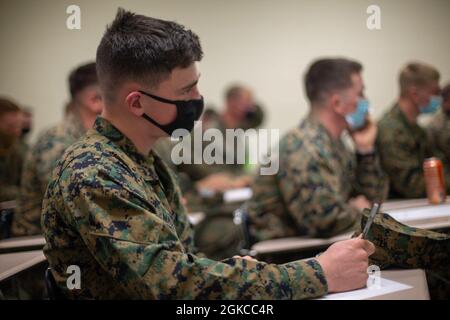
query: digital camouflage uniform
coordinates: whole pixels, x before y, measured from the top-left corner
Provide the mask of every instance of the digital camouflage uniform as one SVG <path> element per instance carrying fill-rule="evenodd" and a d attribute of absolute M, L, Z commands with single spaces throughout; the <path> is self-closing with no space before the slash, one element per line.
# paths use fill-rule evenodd
<path fill-rule="evenodd" d="M 40 220 L 42 207 L 42 201 L 53 170 L 65 150 L 85 133 L 81 120 L 77 113 L 71 111 L 61 123 L 47 130 L 40 135 L 34 145 L 28 153 L 25 161 L 22 176 L 19 202 L 19 206 L 15 214 L 12 227 L 13 235 L 18 236 L 41 234 Z"/>
<path fill-rule="evenodd" d="M 433 117 L 427 128 L 433 142 L 434 141 L 436 146 L 445 156 L 447 163 L 450 163 L 450 111 L 444 112 L 441 108 Z M 450 180 L 446 183 L 450 184 Z"/>
<path fill-rule="evenodd" d="M 174 142 L 172 142 L 170 137 L 166 137 L 164 138 L 160 138 L 155 144 L 152 149 L 157 153 L 159 157 L 163 160 L 172 171 L 176 171 L 177 170 L 176 165 L 172 162 L 171 157 L 171 153 Z"/>
<path fill-rule="evenodd" d="M 192 231 L 184 208 L 181 203 L 180 191 L 170 170 L 152 151 L 147 157 L 140 155 L 130 140 L 104 119 L 97 118 L 94 129 L 67 150 L 55 170 L 44 199 L 42 223 L 46 240 L 44 251 L 56 281 L 65 295 L 72 298 L 181 299 L 295 299 L 319 296 L 327 293 L 327 284 L 320 266 L 316 260 L 297 261 L 281 265 L 272 265 L 240 258 L 224 260 L 220 262 L 197 256 L 192 243 Z M 78 265 L 81 270 L 81 289 L 68 290 L 65 285 L 68 276 L 66 272 L 68 265 Z"/>
<path fill-rule="evenodd" d="M 450 299 L 450 235 L 447 233 L 440 233 L 424 229 L 410 227 L 399 222 L 386 213 L 381 213 L 376 216 L 372 225 L 366 238 L 374 244 L 376 249 L 374 254 L 370 256 L 369 260 L 370 265 L 376 265 L 382 270 L 392 268 L 420 268 L 426 270 L 427 280 L 431 298 L 434 299 Z M 360 226 L 353 236 L 359 235 L 366 224 L 369 213 L 368 209 L 363 212 Z"/>
<path fill-rule="evenodd" d="M 349 230 L 359 222 L 360 214 L 358 209 L 349 205 L 349 200 L 358 195 L 363 195 L 372 201 L 379 201 L 384 199 L 387 193 L 387 180 L 385 175 L 382 171 L 376 153 L 364 156 L 353 154 L 341 139 L 333 139 L 318 121 L 309 116 L 297 127 L 289 131 L 279 142 L 279 172 L 275 175 L 261 175 L 256 177 L 252 187 L 253 191 L 253 197 L 248 206 L 248 217 L 250 228 L 250 232 L 255 241 L 259 241 L 277 238 L 297 236 L 329 237 Z"/>
<path fill-rule="evenodd" d="M 206 215 L 199 223 L 194 226 L 195 232 L 195 236 L 194 240 L 198 248 L 209 258 L 218 260 L 238 254 L 238 249 L 240 242 L 239 229 L 234 223 L 232 219 L 232 213 L 236 209 L 236 205 L 225 205 L 223 202 L 223 193 L 203 194 L 202 196 L 198 191 L 195 185 L 195 181 L 191 180 L 187 173 L 178 171 L 178 167 L 171 161 L 171 154 L 172 148 L 175 143 L 168 138 L 162 138 L 154 145 L 153 150 L 176 174 L 176 179 L 181 189 L 188 213 L 196 213 L 201 212 Z"/>
<path fill-rule="evenodd" d="M 399 106 L 395 105 L 391 110 L 386 113 L 380 121 L 378 125 L 377 147 L 380 153 L 380 158 L 382 166 L 384 170 L 390 178 L 390 198 L 420 198 L 426 196 L 423 166 L 425 159 L 432 157 L 437 157 L 442 160 L 445 169 L 445 181 L 447 181 L 447 190 L 450 190 L 450 171 L 442 153 L 435 148 L 434 142 L 429 139 L 425 130 L 418 125 L 409 123 Z"/>

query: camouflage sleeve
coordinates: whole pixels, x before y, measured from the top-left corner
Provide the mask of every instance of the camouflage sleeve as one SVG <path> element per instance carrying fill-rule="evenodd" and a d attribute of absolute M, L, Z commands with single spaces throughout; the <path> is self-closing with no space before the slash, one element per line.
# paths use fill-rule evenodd
<path fill-rule="evenodd" d="M 389 181 L 381 166 L 378 154 L 368 155 L 363 155 L 357 154 L 356 180 L 356 184 L 354 187 L 356 195 L 361 194 L 367 197 L 371 201 L 383 202 L 387 198 L 389 185 Z"/>
<path fill-rule="evenodd" d="M 434 116 L 432 120 L 427 127 L 427 131 L 428 137 L 430 141 L 434 141 L 436 146 L 442 153 L 443 158 L 448 165 L 450 162 L 450 116 L 442 113 L 442 111 L 438 111 L 440 112 Z"/>
<path fill-rule="evenodd" d="M 434 129 L 435 130 L 434 135 L 430 132 L 430 127 L 426 130 L 427 144 L 431 150 L 433 156 L 441 160 L 443 167 L 444 181 L 447 193 L 450 194 L 450 159 L 448 153 L 450 150 L 450 135 L 448 132 L 449 126 L 445 127 L 444 122 L 443 124 L 444 119 L 438 119 L 440 120 Z"/>
<path fill-rule="evenodd" d="M 425 186 L 423 170 L 422 168 L 423 164 L 419 158 L 418 160 L 416 142 L 409 137 L 404 135 L 397 135 L 395 139 L 392 139 L 392 131 L 380 132 L 377 139 L 377 148 L 380 153 L 381 164 L 384 170 L 390 178 L 390 185 L 394 192 L 402 197 L 409 198 L 416 198 L 425 197 Z"/>
<path fill-rule="evenodd" d="M 18 205 L 14 217 L 12 225 L 12 234 L 15 236 L 35 235 L 41 233 L 40 220 L 43 194 L 40 188 L 40 183 L 37 174 L 37 168 L 36 168 L 38 160 L 33 150 L 30 150 L 25 158 L 23 170 L 21 178 L 20 194 L 18 198 Z"/>
<path fill-rule="evenodd" d="M 125 289 L 130 298 L 148 299 L 297 299 L 321 296 L 327 292 L 327 283 L 319 263 L 315 260 L 289 262 L 283 265 L 275 265 L 238 258 L 216 261 L 196 256 L 185 252 L 174 229 L 162 214 L 151 210 L 152 205 L 133 192 L 128 191 L 104 173 L 91 178 L 86 177 L 75 183 L 81 177 L 71 177 L 71 182 L 62 187 L 63 193 L 69 196 L 65 202 L 64 217 L 79 233 L 88 249 L 105 272 L 111 275 L 114 280 Z"/>
<path fill-rule="evenodd" d="M 285 165 L 280 166 L 280 172 L 278 176 L 280 190 L 284 201 L 288 208 L 289 213 L 297 224 L 300 233 L 312 236 L 329 237 L 333 236 L 351 228 L 358 220 L 360 215 L 358 210 L 348 205 L 346 200 L 342 196 L 339 184 L 335 178 L 335 173 L 327 163 L 325 159 L 306 154 L 302 156 L 302 162 L 285 160 Z"/>
<path fill-rule="evenodd" d="M 439 139 L 440 134 L 439 134 L 441 129 L 442 130 L 440 121 L 435 116 L 426 127 L 425 130 L 426 128 L 427 139 L 430 141 L 438 141 Z"/>
<path fill-rule="evenodd" d="M 181 242 L 188 253 L 197 254 L 197 249 L 194 245 L 193 229 L 189 220 L 186 209 L 181 202 L 181 193 L 178 191 L 176 198 L 171 202 L 174 207 L 173 211 L 179 213 L 176 215 L 177 223 L 177 233 Z"/>

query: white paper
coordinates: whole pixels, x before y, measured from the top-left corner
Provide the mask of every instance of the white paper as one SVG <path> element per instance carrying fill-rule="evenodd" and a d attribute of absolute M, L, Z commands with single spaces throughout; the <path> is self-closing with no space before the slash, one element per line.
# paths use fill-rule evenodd
<path fill-rule="evenodd" d="M 347 292 L 329 294 L 323 297 L 317 300 L 362 300 L 367 299 L 400 291 L 412 288 L 411 286 L 407 285 L 387 279 L 381 278 L 381 286 L 374 286 L 367 288 L 360 289 Z"/>
<path fill-rule="evenodd" d="M 227 203 L 245 201 L 251 198 L 252 196 L 252 189 L 250 188 L 241 188 L 237 189 L 229 190 L 225 192 L 224 191 L 223 198 L 224 202 Z"/>

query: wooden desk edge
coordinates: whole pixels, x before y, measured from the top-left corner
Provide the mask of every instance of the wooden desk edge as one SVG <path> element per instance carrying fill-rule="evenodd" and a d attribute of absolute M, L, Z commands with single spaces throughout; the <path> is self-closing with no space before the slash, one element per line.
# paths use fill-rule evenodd
<path fill-rule="evenodd" d="M 3 281 L 9 278 L 14 275 L 19 273 L 33 266 L 45 261 L 46 257 L 45 256 L 41 250 L 37 250 L 35 251 L 40 251 L 40 254 L 18 265 L 17 265 L 10 269 L 0 274 L 0 281 Z"/>

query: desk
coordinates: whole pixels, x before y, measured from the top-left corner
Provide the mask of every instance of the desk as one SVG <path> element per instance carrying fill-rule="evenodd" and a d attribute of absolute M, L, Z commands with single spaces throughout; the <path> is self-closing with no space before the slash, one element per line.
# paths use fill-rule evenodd
<path fill-rule="evenodd" d="M 45 238 L 39 234 L 38 236 L 16 237 L 3 240 L 0 241 L 0 253 L 6 253 L 22 251 L 28 251 L 33 250 L 42 249 L 45 244 Z"/>
<path fill-rule="evenodd" d="M 393 210 L 410 208 L 428 206 L 434 206 L 429 204 L 428 199 L 424 198 L 423 198 L 418 199 L 396 200 L 391 200 L 386 202 L 382 204 L 381 211 L 384 211 L 382 212 Z M 446 198 L 446 203 L 450 203 L 450 196 Z"/>
<path fill-rule="evenodd" d="M 8 201 L 0 202 L 0 210 L 13 209 L 15 209 L 17 205 L 15 200 L 10 200 L 12 201 Z"/>
<path fill-rule="evenodd" d="M 421 269 L 413 269 L 409 270 L 389 270 L 381 271 L 381 275 L 382 277 L 390 280 L 399 282 L 410 286 L 413 288 L 402 291 L 382 296 L 376 297 L 372 300 L 390 300 L 407 299 L 426 300 L 430 299 L 426 277 L 425 271 Z"/>
<path fill-rule="evenodd" d="M 450 196 L 447 204 L 435 205 L 429 205 L 427 199 L 419 199 L 390 202 L 386 202 L 382 207 L 382 211 L 387 213 L 394 217 L 398 221 L 413 227 L 432 230 L 450 227 Z M 254 244 L 251 249 L 255 251 L 259 255 L 287 252 L 298 252 L 308 250 L 320 250 L 325 248 L 337 241 L 349 239 L 354 232 L 349 232 L 328 239 L 301 237 L 284 238 L 264 241 Z"/>
<path fill-rule="evenodd" d="M 391 283 L 391 291 L 388 286 L 379 288 L 366 288 L 347 292 L 330 294 L 318 299 L 325 300 L 429 300 L 429 295 L 425 272 L 420 269 L 411 269 L 409 270 L 389 270 L 381 271 L 381 280 L 383 284 L 388 283 L 384 280 L 393 281 L 396 283 Z M 395 286 L 398 291 L 394 291 Z"/>
<path fill-rule="evenodd" d="M 6 280 L 8 278 L 18 273 L 34 266 L 45 261 L 46 259 L 42 251 L 43 250 L 36 250 L 23 252 L 0 254 L 0 281 Z"/>
<path fill-rule="evenodd" d="M 426 199 L 407 200 L 403 201 L 389 202 L 382 206 L 382 211 L 390 214 L 395 219 L 405 224 L 416 227 L 426 229 L 438 229 L 450 227 L 450 199 L 449 197 L 446 203 L 438 205 L 430 205 Z"/>

